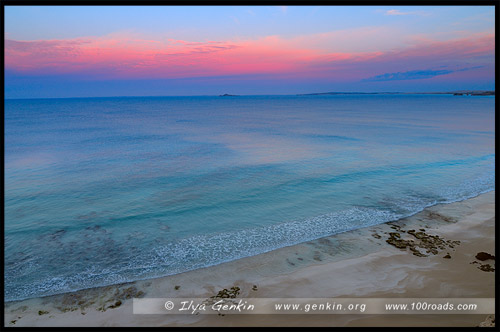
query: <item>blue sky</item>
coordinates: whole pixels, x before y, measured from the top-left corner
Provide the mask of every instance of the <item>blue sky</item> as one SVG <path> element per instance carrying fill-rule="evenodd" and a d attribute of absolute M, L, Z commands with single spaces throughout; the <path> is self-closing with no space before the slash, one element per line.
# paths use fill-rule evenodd
<path fill-rule="evenodd" d="M 200 95 L 225 93 L 246 94 L 301 93 L 331 91 L 433 91 L 467 89 L 494 89 L 494 6 L 193 6 L 5 6 L 6 66 L 6 97 L 13 98 L 126 95 Z"/>

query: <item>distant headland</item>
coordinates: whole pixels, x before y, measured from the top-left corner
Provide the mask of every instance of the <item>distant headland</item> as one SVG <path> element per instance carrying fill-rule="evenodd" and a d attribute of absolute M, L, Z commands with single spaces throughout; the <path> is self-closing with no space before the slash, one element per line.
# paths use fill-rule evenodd
<path fill-rule="evenodd" d="M 298 96 L 317 95 L 376 95 L 397 95 L 420 94 L 442 94 L 460 96 L 494 96 L 496 91 L 486 90 L 458 90 L 460 91 L 440 92 L 333 92 L 315 93 L 301 94 L 297 94 Z"/>

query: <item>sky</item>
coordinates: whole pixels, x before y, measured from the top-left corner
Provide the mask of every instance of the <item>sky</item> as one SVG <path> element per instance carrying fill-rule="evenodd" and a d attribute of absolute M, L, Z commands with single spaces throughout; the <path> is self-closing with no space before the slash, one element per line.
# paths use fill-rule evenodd
<path fill-rule="evenodd" d="M 126 96 L 174 96 L 236 94 L 244 95 L 313 93 L 318 92 L 421 92 L 467 90 L 494 90 L 495 19 L 493 6 L 183 6 L 5 6 L 5 98 L 48 98 Z"/>

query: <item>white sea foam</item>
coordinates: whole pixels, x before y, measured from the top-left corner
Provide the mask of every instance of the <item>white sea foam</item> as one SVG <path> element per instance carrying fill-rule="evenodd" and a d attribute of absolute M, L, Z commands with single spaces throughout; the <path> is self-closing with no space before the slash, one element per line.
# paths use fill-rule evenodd
<path fill-rule="evenodd" d="M 440 203 L 450 203 L 473 197 L 495 189 L 484 179 L 465 184 L 468 189 L 474 183 L 481 183 L 480 191 L 459 197 L 457 191 L 448 190 L 446 198 L 431 201 L 413 196 L 400 197 L 395 203 L 400 209 L 398 214 L 390 209 L 381 209 L 362 207 L 356 207 L 307 219 L 280 223 L 264 227 L 214 234 L 193 236 L 155 247 L 151 251 L 132 257 L 124 264 L 102 268 L 90 266 L 84 271 L 68 276 L 54 277 L 38 280 L 28 285 L 21 285 L 16 288 L 6 288 L 5 300 L 10 301 L 39 296 L 44 296 L 150 278 L 171 275 L 259 254 L 280 248 L 313 240 L 347 231 L 397 220 L 415 214 L 430 206 Z"/>

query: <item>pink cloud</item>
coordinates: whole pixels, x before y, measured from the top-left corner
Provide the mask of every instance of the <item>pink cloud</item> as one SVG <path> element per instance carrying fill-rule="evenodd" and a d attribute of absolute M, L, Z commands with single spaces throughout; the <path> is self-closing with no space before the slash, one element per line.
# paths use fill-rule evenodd
<path fill-rule="evenodd" d="M 40 75 L 69 73 L 92 74 L 105 79 L 116 78 L 171 78 L 255 74 L 271 74 L 287 76 L 347 79 L 356 79 L 376 75 L 377 71 L 397 72 L 389 68 L 399 65 L 409 67 L 427 66 L 473 59 L 494 54 L 494 33 L 476 34 L 444 41 L 439 41 L 424 37 L 410 38 L 398 48 L 389 43 L 382 44 L 382 49 L 377 49 L 376 37 L 388 33 L 384 28 L 347 30 L 343 33 L 338 31 L 286 39 L 278 36 L 269 36 L 256 39 L 243 40 L 195 42 L 172 39 L 160 40 L 148 40 L 127 34 L 116 34 L 100 37 L 59 40 L 25 41 L 6 40 L 5 55 L 6 68 L 21 72 Z M 406 68 L 405 71 L 420 68 Z"/>
<path fill-rule="evenodd" d="M 489 54 L 494 54 L 495 43 L 494 40 L 494 33 L 478 33 L 472 35 L 460 38 L 456 38 L 445 41 L 437 41 L 425 38 L 421 38 L 417 44 L 404 50 L 393 52 L 392 56 L 401 57 L 419 57 L 424 56 L 429 57 L 446 56 L 461 57 L 465 58 Z"/>

